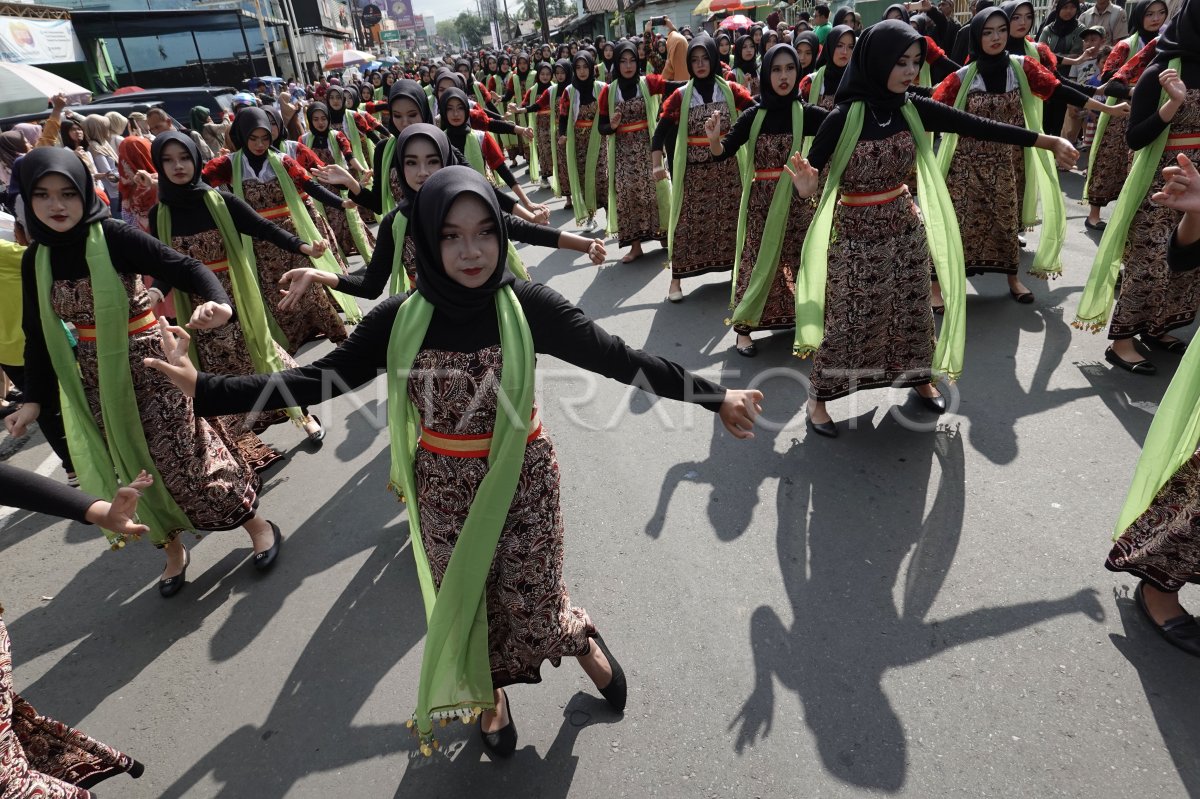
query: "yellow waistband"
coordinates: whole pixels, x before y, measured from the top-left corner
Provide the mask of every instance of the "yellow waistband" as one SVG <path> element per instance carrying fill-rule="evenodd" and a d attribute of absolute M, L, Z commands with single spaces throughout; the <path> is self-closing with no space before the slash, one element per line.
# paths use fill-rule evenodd
<path fill-rule="evenodd" d="M 230 263 L 228 259 L 225 259 L 213 262 L 205 262 L 205 266 L 212 271 L 215 272 L 227 271 Z"/>
<path fill-rule="evenodd" d="M 755 170 L 753 177 L 754 181 L 771 181 L 778 180 L 783 173 L 783 169 L 772 169 L 768 170 Z"/>
<path fill-rule="evenodd" d="M 148 330 L 157 324 L 157 318 L 151 309 L 129 319 L 127 333 L 131 336 Z M 96 326 L 76 325 L 77 338 L 81 341 L 96 341 Z"/>
<path fill-rule="evenodd" d="M 441 433 L 422 427 L 419 446 L 429 451 L 446 456 L 464 458 L 480 458 L 489 456 L 492 438 L 491 434 L 475 435 L 458 435 Z M 536 438 L 542 429 L 539 411 L 535 407 L 531 416 L 530 432 L 526 440 L 528 442 Z"/>

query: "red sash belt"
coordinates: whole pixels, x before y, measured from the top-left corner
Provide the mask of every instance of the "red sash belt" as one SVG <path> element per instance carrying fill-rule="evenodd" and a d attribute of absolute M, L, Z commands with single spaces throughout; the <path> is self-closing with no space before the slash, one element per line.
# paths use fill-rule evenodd
<path fill-rule="evenodd" d="M 845 206 L 859 207 L 883 205 L 901 196 L 908 189 L 904 183 L 892 189 L 875 193 L 857 193 L 843 192 L 839 203 Z"/>
<path fill-rule="evenodd" d="M 616 130 L 617 133 L 632 133 L 647 130 L 648 128 L 648 120 L 643 120 L 641 121 L 619 126 Z"/>
<path fill-rule="evenodd" d="M 756 181 L 777 181 L 783 173 L 783 169 L 770 169 L 768 170 L 755 170 L 753 178 Z"/>
<path fill-rule="evenodd" d="M 418 443 L 421 448 L 444 456 L 463 458 L 480 458 L 489 456 L 492 438 L 492 434 L 472 435 L 459 435 L 436 432 L 422 426 L 421 435 Z M 527 444 L 539 435 L 542 426 L 539 413 L 535 406 L 531 417 L 530 432 L 526 440 Z M 504 412 L 501 408 L 497 412 Z"/>
<path fill-rule="evenodd" d="M 1169 135 L 1165 149 L 1170 150 L 1200 149 L 1200 134 L 1187 134 Z"/>

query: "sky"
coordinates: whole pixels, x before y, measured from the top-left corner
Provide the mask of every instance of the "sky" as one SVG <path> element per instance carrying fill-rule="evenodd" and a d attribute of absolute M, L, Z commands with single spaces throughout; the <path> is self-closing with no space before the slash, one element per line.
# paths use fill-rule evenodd
<path fill-rule="evenodd" d="M 432 14 L 436 20 L 451 19 L 455 17 L 463 10 L 474 10 L 476 6 L 475 0 L 413 0 L 414 11 L 418 14 Z"/>

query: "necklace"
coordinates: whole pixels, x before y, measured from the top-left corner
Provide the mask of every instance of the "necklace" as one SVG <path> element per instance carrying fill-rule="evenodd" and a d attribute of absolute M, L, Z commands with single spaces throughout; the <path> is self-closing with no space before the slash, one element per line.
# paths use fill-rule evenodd
<path fill-rule="evenodd" d="M 890 110 L 885 121 L 880 121 L 879 117 L 876 113 L 874 108 L 868 104 L 868 108 L 870 111 L 872 116 L 875 120 L 877 125 L 882 128 L 887 128 L 892 122 L 893 115 Z"/>

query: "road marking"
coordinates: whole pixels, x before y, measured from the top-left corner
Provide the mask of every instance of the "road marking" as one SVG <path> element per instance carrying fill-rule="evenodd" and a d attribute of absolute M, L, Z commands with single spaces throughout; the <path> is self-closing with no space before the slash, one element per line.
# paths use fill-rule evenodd
<path fill-rule="evenodd" d="M 59 462 L 56 455 L 51 454 L 34 470 L 36 474 L 44 477 L 49 476 Z M 19 509 L 14 507 L 0 507 L 0 529 L 6 526 L 8 521 Z"/>

